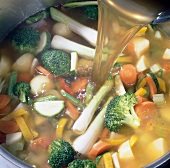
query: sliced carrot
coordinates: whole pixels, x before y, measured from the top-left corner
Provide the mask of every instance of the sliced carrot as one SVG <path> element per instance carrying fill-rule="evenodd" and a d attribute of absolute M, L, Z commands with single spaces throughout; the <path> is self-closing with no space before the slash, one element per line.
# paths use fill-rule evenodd
<path fill-rule="evenodd" d="M 68 109 L 66 112 L 66 114 L 67 114 L 74 120 L 76 120 L 79 116 L 79 111 L 78 110 L 70 101 L 66 100 L 66 105 Z"/>
<path fill-rule="evenodd" d="M 29 83 L 31 81 L 32 77 L 30 73 L 26 72 L 19 72 L 17 78 L 17 82 L 21 82 L 21 81 Z"/>
<path fill-rule="evenodd" d="M 154 103 L 150 101 L 145 101 L 139 104 L 135 105 L 135 111 L 140 118 L 143 119 L 148 117 L 152 117 L 155 113 L 156 107 Z"/>
<path fill-rule="evenodd" d="M 140 96 L 136 96 L 138 100 L 138 104 L 139 104 L 143 102 L 149 100 L 145 98 L 146 97 Z"/>
<path fill-rule="evenodd" d="M 79 77 L 77 80 L 71 83 L 71 88 L 74 93 L 76 93 L 80 92 L 84 89 L 85 89 L 88 83 L 88 79 L 84 77 Z"/>
<path fill-rule="evenodd" d="M 8 104 L 8 105 L 1 109 L 0 110 L 0 116 L 3 116 L 8 114 L 11 110 L 11 105 Z"/>
<path fill-rule="evenodd" d="M 106 138 L 109 132 L 110 132 L 108 128 L 105 127 L 102 132 L 100 136 L 100 139 L 102 139 Z"/>
<path fill-rule="evenodd" d="M 49 77 L 50 78 L 54 78 L 54 74 L 53 76 L 50 72 L 40 65 L 38 65 L 37 67 L 36 65 L 36 69 L 40 72 L 44 74 L 44 75 Z"/>
<path fill-rule="evenodd" d="M 10 101 L 11 100 L 10 96 L 2 94 L 1 96 L 0 94 L 0 109 L 3 109 L 6 105 L 7 107 L 7 105 Z"/>
<path fill-rule="evenodd" d="M 149 88 L 150 92 L 150 97 L 152 98 L 153 95 L 157 93 L 157 90 L 156 85 L 151 76 L 147 76 L 146 78 L 146 82 Z"/>
<path fill-rule="evenodd" d="M 59 81 L 60 89 L 62 89 L 71 95 L 74 96 L 74 93 L 70 87 L 65 81 L 63 77 L 59 76 L 58 78 L 57 76 L 58 83 Z"/>
<path fill-rule="evenodd" d="M 52 141 L 51 138 L 43 136 L 44 137 L 41 137 L 31 141 L 31 143 L 29 145 L 29 150 L 33 152 L 39 152 L 40 151 L 48 148 Z"/>
<path fill-rule="evenodd" d="M 165 72 L 169 72 L 170 70 L 170 60 L 164 60 L 163 63 L 163 69 Z"/>
<path fill-rule="evenodd" d="M 9 121 L 1 121 L 0 124 L 0 131 L 7 134 L 17 132 L 19 130 L 19 126 L 18 125 L 15 121 L 11 120 Z"/>
<path fill-rule="evenodd" d="M 136 56 L 135 48 L 134 47 L 134 43 L 132 39 L 127 45 L 124 50 L 123 53 L 127 54 L 128 55 Z"/>
<path fill-rule="evenodd" d="M 112 144 L 111 146 L 110 144 L 105 142 L 101 140 L 98 141 L 98 142 L 94 144 L 92 148 L 89 152 L 88 155 L 90 158 L 96 158 L 97 155 L 98 157 L 98 155 L 111 149 L 112 148 Z"/>
<path fill-rule="evenodd" d="M 120 77 L 122 81 L 125 85 L 125 86 L 130 87 L 135 85 L 137 80 L 137 72 L 135 66 L 131 64 L 126 64 L 124 65 L 123 65 L 121 69 L 119 75 L 120 73 Z"/>

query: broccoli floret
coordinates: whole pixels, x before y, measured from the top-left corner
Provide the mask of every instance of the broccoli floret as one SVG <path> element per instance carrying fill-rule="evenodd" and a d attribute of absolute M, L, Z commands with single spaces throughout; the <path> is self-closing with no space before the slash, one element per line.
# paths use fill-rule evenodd
<path fill-rule="evenodd" d="M 28 103 L 30 99 L 29 96 L 31 88 L 29 84 L 30 83 L 23 82 L 20 82 L 16 83 L 13 87 L 13 93 L 17 96 L 18 96 L 21 102 L 25 102 Z"/>
<path fill-rule="evenodd" d="M 72 146 L 67 142 L 63 140 L 57 139 L 59 140 L 54 140 L 51 145 L 51 150 L 49 158 L 49 165 L 53 168 L 59 168 L 66 167 L 69 163 L 73 161 L 75 152 Z"/>
<path fill-rule="evenodd" d="M 53 74 L 57 76 L 61 75 L 62 76 L 67 75 L 69 73 L 70 69 L 70 65 L 71 59 L 69 54 L 61 50 L 57 50 L 51 49 L 52 50 L 47 50 L 43 52 L 42 52 L 41 56 L 41 60 L 45 68 L 51 72 Z"/>
<path fill-rule="evenodd" d="M 136 97 L 134 93 L 126 93 L 123 95 L 114 97 L 110 102 L 107 107 L 107 108 L 105 116 L 105 125 L 109 130 L 114 132 L 118 132 L 123 124 L 125 124 L 133 128 L 137 128 L 140 124 L 140 120 L 136 113 L 135 113 L 134 109 L 134 105 L 138 102 Z"/>
<path fill-rule="evenodd" d="M 78 160 L 75 160 L 68 164 L 68 168 L 96 168 L 96 164 L 92 161 L 87 159 L 88 160 L 82 160 L 76 159 Z"/>
<path fill-rule="evenodd" d="M 83 9 L 86 16 L 90 19 L 97 20 L 98 18 L 98 6 L 96 5 L 89 5 L 87 6 L 83 6 Z"/>
<path fill-rule="evenodd" d="M 11 37 L 12 43 L 13 45 L 18 52 L 22 54 L 27 53 L 27 52 L 32 53 L 34 54 L 36 50 L 37 45 L 40 39 L 40 33 L 36 30 L 32 28 L 28 27 L 23 27 L 25 28 L 21 28 L 17 30 L 14 34 L 13 33 Z"/>

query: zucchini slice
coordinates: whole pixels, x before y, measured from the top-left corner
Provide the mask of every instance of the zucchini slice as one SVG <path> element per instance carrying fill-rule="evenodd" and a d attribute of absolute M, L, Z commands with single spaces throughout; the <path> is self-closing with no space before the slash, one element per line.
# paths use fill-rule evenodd
<path fill-rule="evenodd" d="M 41 115 L 47 117 L 52 117 L 57 115 L 62 112 L 62 111 L 64 108 L 64 101 L 60 100 L 56 101 L 47 101 L 35 102 L 34 105 L 34 110 L 40 114 Z"/>

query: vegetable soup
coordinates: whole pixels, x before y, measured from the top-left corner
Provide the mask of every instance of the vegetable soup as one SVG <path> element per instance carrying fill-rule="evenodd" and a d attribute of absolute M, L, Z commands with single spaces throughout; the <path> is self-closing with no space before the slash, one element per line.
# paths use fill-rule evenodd
<path fill-rule="evenodd" d="M 69 4 L 62 6 L 52 7 L 35 15 L 30 17 L 13 30 L 10 33 L 2 43 L 0 49 L 0 142 L 3 147 L 15 156 L 25 162 L 34 167 L 41 168 L 59 168 L 65 167 L 72 168 L 89 167 L 106 168 L 110 167 L 123 168 L 139 168 L 147 165 L 161 157 L 170 150 L 170 143 L 169 139 L 170 131 L 170 100 L 169 93 L 170 71 L 170 42 L 168 36 L 158 28 L 152 25 L 148 25 L 142 28 L 133 38 L 122 52 L 116 62 L 108 76 L 107 80 L 101 85 L 95 82 L 91 77 L 97 34 L 97 25 L 98 7 L 96 1 L 95 3 L 86 6 L 74 8 L 68 8 Z"/>

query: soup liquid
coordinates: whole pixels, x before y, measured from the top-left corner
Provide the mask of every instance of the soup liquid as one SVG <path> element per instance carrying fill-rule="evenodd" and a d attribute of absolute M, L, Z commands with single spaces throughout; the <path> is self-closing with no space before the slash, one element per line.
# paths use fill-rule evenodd
<path fill-rule="evenodd" d="M 132 1 L 122 2 L 123 3 L 110 0 L 106 1 L 100 0 L 98 2 L 99 11 L 98 28 L 98 37 L 97 42 L 96 53 L 94 61 L 92 76 L 93 81 L 97 81 L 100 85 L 108 78 L 108 74 L 122 51 L 127 44 L 132 38 L 141 28 L 155 19 L 159 11 L 165 9 L 164 5 L 157 2 L 156 3 L 157 6 L 152 6 L 153 3 L 143 2 L 138 1 L 138 3 Z M 135 5 L 132 8 L 131 5 Z M 159 8 L 158 6 L 159 3 Z M 121 7 L 122 4 L 122 9 Z"/>

